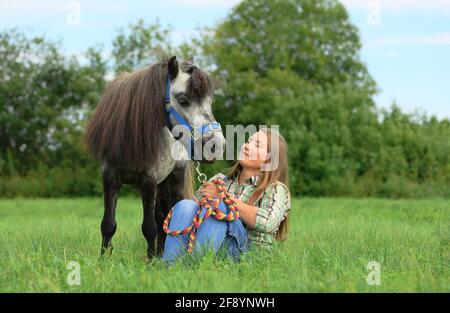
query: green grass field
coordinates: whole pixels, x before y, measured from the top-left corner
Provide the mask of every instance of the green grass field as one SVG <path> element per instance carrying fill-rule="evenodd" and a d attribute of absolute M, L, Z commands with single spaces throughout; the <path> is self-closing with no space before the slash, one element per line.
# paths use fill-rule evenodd
<path fill-rule="evenodd" d="M 229 260 L 215 258 L 212 253 L 189 267 L 182 263 L 167 269 L 159 258 L 147 263 L 145 255 L 146 243 L 140 231 L 142 212 L 139 199 L 121 197 L 118 203 L 118 229 L 113 240 L 115 248 L 111 257 L 99 258 L 101 237 L 99 229 L 102 213 L 102 200 L 97 198 L 53 199 L 20 199 L 0 200 L 0 292 L 100 292 L 104 291 L 143 292 L 297 292 L 328 291 L 349 292 L 412 291 L 423 292 L 450 291 L 450 200 L 316 199 L 296 199 L 293 203 L 290 224 L 290 239 L 285 243 L 276 247 L 272 253 L 257 250 L 247 253 L 238 265 Z M 69 286 L 66 280 L 70 271 L 66 266 L 72 260 L 79 262 L 81 271 L 81 286 Z M 367 266 L 369 261 L 377 261 L 381 266 L 381 285 L 370 285 L 365 281 L 369 273 Z"/>

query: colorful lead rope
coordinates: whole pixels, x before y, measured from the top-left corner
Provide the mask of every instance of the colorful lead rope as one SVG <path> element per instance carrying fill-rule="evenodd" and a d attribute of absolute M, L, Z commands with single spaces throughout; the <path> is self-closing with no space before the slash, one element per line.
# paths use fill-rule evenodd
<path fill-rule="evenodd" d="M 199 208 L 196 213 L 191 224 L 186 228 L 178 230 L 170 230 L 169 225 L 173 212 L 174 207 L 169 212 L 163 224 L 163 230 L 168 234 L 175 236 L 182 234 L 183 235 L 189 233 L 188 253 L 192 253 L 194 249 L 195 237 L 196 231 L 204 221 L 211 216 L 218 220 L 233 221 L 239 217 L 239 213 L 237 210 L 236 202 L 227 191 L 224 179 L 218 178 L 212 181 L 219 189 L 219 198 L 204 197 L 201 199 Z M 221 200 L 228 206 L 229 210 L 228 214 L 223 213 L 218 206 Z M 205 214 L 200 219 L 200 214 L 203 208 L 207 208 Z"/>

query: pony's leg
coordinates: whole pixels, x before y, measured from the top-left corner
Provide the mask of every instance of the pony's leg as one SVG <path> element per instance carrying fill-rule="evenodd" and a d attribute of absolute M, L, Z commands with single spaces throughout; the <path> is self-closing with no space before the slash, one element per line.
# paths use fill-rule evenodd
<path fill-rule="evenodd" d="M 169 185 L 168 181 L 164 181 L 158 185 L 157 196 L 156 202 L 155 213 L 155 218 L 157 226 L 158 238 L 156 254 L 161 257 L 163 254 L 166 238 L 166 234 L 163 229 L 163 224 L 166 217 L 171 207 L 169 203 L 170 193 Z"/>
<path fill-rule="evenodd" d="M 151 258 L 156 255 L 158 236 L 157 226 L 155 216 L 156 193 L 157 191 L 156 184 L 147 180 L 145 180 L 140 186 L 140 192 L 142 200 L 143 206 L 143 213 L 142 232 L 146 240 L 148 245 L 147 254 L 149 258 Z"/>
<path fill-rule="evenodd" d="M 103 179 L 104 201 L 104 213 L 101 225 L 102 240 L 101 253 L 102 256 L 108 248 L 112 248 L 111 244 L 111 240 L 116 230 L 117 226 L 115 217 L 117 201 L 118 194 L 122 184 L 119 178 L 116 173 L 113 169 L 107 167 L 103 171 Z"/>
<path fill-rule="evenodd" d="M 172 207 L 181 200 L 183 199 L 183 192 L 184 184 L 189 182 L 185 182 L 185 171 L 187 170 L 186 166 L 187 164 L 183 167 L 175 167 L 174 169 L 166 179 L 158 185 L 158 198 L 156 212 L 156 221 L 158 229 L 157 255 L 163 255 L 164 249 L 165 244 L 166 234 L 163 229 L 163 223 L 167 215 Z"/>

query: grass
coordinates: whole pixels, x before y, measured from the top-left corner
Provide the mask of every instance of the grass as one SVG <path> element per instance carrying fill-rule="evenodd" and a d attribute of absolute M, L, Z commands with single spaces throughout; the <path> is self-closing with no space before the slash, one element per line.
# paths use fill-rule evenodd
<path fill-rule="evenodd" d="M 419 200 L 348 199 L 294 199 L 290 218 L 290 239 L 270 252 L 255 250 L 243 256 L 241 263 L 235 264 L 229 260 L 215 258 L 211 253 L 191 266 L 180 263 L 169 269 L 158 259 L 148 262 L 145 255 L 146 243 L 140 231 L 142 213 L 140 199 L 123 197 L 118 202 L 118 229 L 113 239 L 115 247 L 112 256 L 101 259 L 99 255 L 101 238 L 99 228 L 102 212 L 102 200 L 98 198 L 26 199 L 0 199 L 0 292 L 255 292 L 411 292 L 450 292 L 450 200 L 439 199 Z M 65 282 L 70 271 L 66 266 L 72 260 L 79 262 L 81 271 L 81 286 L 70 286 Z M 381 266 L 381 285 L 370 285 L 365 281 L 369 273 L 367 266 L 369 261 L 377 261 Z"/>

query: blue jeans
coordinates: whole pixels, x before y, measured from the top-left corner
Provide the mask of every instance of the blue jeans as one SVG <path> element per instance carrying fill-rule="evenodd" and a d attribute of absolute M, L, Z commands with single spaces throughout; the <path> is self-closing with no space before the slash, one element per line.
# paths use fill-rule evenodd
<path fill-rule="evenodd" d="M 205 220 L 196 231 L 193 254 L 204 253 L 207 248 L 214 246 L 216 253 L 222 248 L 226 249 L 228 253 L 236 263 L 240 261 L 240 254 L 249 250 L 250 246 L 250 240 L 248 239 L 247 232 L 242 222 L 239 218 L 229 222 L 222 220 L 218 220 L 211 216 Z M 171 220 L 169 226 L 169 230 L 177 230 L 186 228 L 191 224 L 194 216 L 199 208 L 198 204 L 192 200 L 185 199 L 178 202 L 174 207 Z M 189 234 L 180 235 L 174 236 L 167 233 L 162 260 L 168 264 L 174 264 L 177 258 L 187 252 L 189 238 Z M 227 205 L 221 201 L 218 206 L 224 213 L 228 213 L 229 209 Z M 200 218 L 207 212 L 204 207 L 200 214 Z"/>

